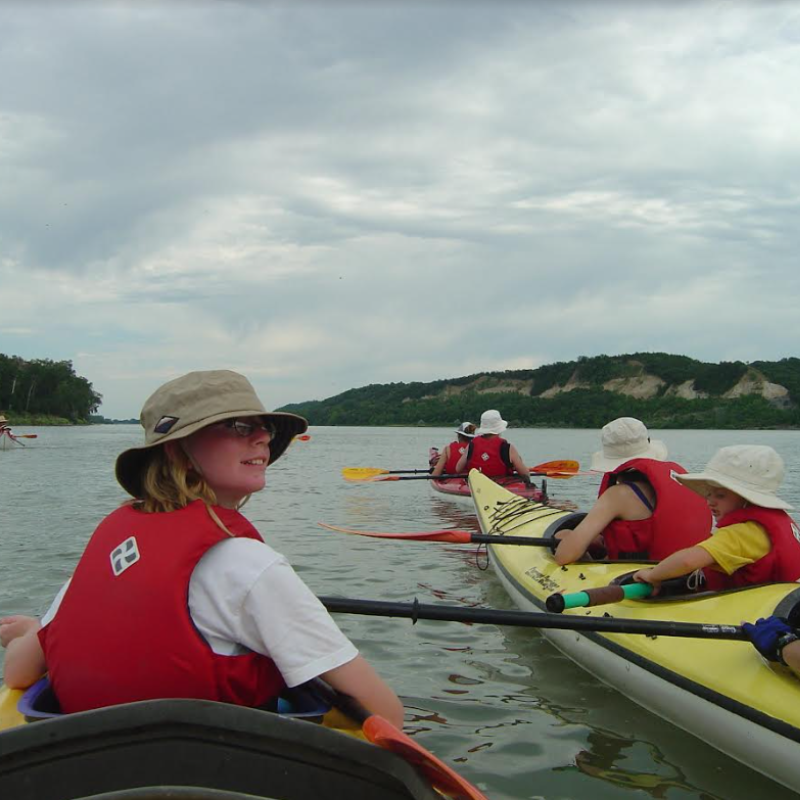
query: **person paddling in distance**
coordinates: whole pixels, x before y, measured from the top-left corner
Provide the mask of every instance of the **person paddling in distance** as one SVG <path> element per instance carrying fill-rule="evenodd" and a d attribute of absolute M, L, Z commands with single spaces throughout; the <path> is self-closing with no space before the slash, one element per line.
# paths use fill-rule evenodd
<path fill-rule="evenodd" d="M 784 464 L 778 453 L 771 447 L 756 445 L 741 445 L 721 448 L 710 460 L 704 471 L 676 476 L 679 481 L 698 495 L 705 497 L 717 524 L 717 532 L 695 546 L 674 553 L 652 568 L 641 570 L 634 574 L 635 581 L 651 583 L 656 593 L 664 580 L 689 574 L 699 569 L 704 569 L 707 588 L 715 590 L 775 582 L 794 582 L 800 579 L 800 532 L 792 519 L 785 511 L 793 507 L 776 495 L 784 477 Z"/>
<path fill-rule="evenodd" d="M 594 505 L 574 530 L 561 531 L 555 536 L 560 540 L 554 555 L 556 562 L 563 565 L 577 561 L 588 551 L 590 555 L 612 559 L 631 558 L 655 560 L 707 538 L 711 529 L 711 517 L 705 502 L 676 481 L 677 474 L 687 472 L 681 465 L 667 460 L 667 447 L 662 441 L 651 439 L 645 424 L 631 416 L 613 420 L 602 428 L 602 451 L 593 454 L 591 469 L 605 473 Z"/>
<path fill-rule="evenodd" d="M 481 416 L 480 425 L 468 447 L 455 466 L 456 473 L 466 473 L 475 468 L 488 477 L 512 476 L 516 472 L 526 483 L 530 483 L 530 472 L 515 447 L 499 435 L 507 429 L 508 425 L 497 410 L 486 410 Z"/>
<path fill-rule="evenodd" d="M 282 556 L 269 547 L 239 510 L 249 496 L 265 487 L 265 469 L 282 455 L 294 437 L 308 429 L 305 419 L 292 414 L 267 412 L 247 379 L 232 371 L 191 372 L 160 387 L 145 403 L 140 420 L 145 430 L 145 445 L 124 451 L 116 461 L 116 479 L 134 499 L 109 515 L 93 534 L 71 580 L 62 588 L 38 629 L 12 617 L 6 624 L 7 653 L 4 674 L 7 686 L 23 689 L 47 670 L 63 711 L 71 712 L 145 699 L 189 697 L 256 707 L 273 705 L 284 686 L 296 686 L 317 676 L 400 728 L 403 721 L 403 705 L 335 624 L 326 610 Z"/>
<path fill-rule="evenodd" d="M 461 458 L 466 452 L 470 443 L 475 436 L 476 426 L 472 423 L 463 421 L 455 431 L 457 435 L 457 439 L 444 447 L 437 460 L 431 472 L 435 478 L 443 474 L 454 474 L 457 472 L 456 468 Z"/>

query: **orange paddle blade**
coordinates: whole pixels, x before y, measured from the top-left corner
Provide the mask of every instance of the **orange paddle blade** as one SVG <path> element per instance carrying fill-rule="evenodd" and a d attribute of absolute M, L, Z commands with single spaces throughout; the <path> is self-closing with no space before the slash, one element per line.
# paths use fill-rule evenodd
<path fill-rule="evenodd" d="M 394 752 L 422 771 L 434 787 L 446 796 L 458 800 L 487 800 L 486 796 L 447 765 L 411 738 L 396 728 L 380 716 L 371 716 L 364 721 L 362 730 L 369 741 L 384 749 Z"/>
<path fill-rule="evenodd" d="M 376 538 L 395 539 L 404 539 L 424 541 L 435 541 L 451 543 L 469 543 L 473 534 L 469 531 L 463 530 L 441 530 L 397 533 L 387 532 L 363 531 L 317 522 L 320 526 L 333 531 Z"/>
<path fill-rule="evenodd" d="M 537 465 L 529 468 L 530 472 L 541 474 L 554 479 L 567 479 L 579 474 L 580 465 L 578 461 L 572 460 L 554 460 Z"/>

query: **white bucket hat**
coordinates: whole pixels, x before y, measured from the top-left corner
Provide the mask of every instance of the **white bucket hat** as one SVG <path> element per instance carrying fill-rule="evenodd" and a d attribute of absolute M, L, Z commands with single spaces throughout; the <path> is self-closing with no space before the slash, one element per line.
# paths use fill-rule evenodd
<path fill-rule="evenodd" d="M 506 430 L 508 423 L 502 419 L 499 411 L 495 410 L 486 410 L 481 416 L 480 427 L 476 430 L 476 435 L 493 434 L 499 434 Z"/>
<path fill-rule="evenodd" d="M 667 447 L 661 440 L 651 440 L 646 427 L 640 420 L 629 417 L 622 417 L 614 420 L 603 427 L 601 436 L 602 452 L 596 452 L 592 457 L 590 469 L 597 471 L 609 472 L 629 460 L 636 458 L 642 458 L 663 461 L 667 456 Z"/>
<path fill-rule="evenodd" d="M 727 489 L 739 495 L 754 505 L 774 509 L 792 509 L 791 505 L 777 497 L 776 493 L 783 481 L 785 472 L 783 460 L 772 447 L 757 445 L 740 445 L 721 448 L 711 459 L 703 472 L 675 475 L 676 479 L 696 493 L 705 496 L 710 487 L 718 487 Z"/>
<path fill-rule="evenodd" d="M 474 438 L 475 434 L 475 427 L 473 423 L 466 421 L 461 423 L 455 431 L 458 435 L 463 436 L 469 438 Z"/>

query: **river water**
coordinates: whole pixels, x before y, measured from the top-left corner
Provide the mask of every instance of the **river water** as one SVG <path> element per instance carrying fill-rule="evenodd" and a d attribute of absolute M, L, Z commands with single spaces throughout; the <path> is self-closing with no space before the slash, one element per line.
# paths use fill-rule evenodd
<path fill-rule="evenodd" d="M 793 794 L 637 706 L 575 666 L 534 631 L 440 622 L 423 622 L 337 615 L 337 622 L 404 700 L 407 731 L 479 786 L 493 800 L 525 798 L 716 798 L 789 797 Z M 439 602 L 497 608 L 513 607 L 493 573 L 477 568 L 474 547 L 364 539 L 326 531 L 314 524 L 318 521 L 367 530 L 405 531 L 447 527 L 478 527 L 471 510 L 435 496 L 424 480 L 349 485 L 340 477 L 343 466 L 364 466 L 409 469 L 426 466 L 429 445 L 445 446 L 453 437 L 446 428 L 311 428 L 311 442 L 297 442 L 269 472 L 267 490 L 251 499 L 244 511 L 276 549 L 286 554 L 305 581 L 319 594 L 398 601 Z M 99 519 L 126 498 L 112 476 L 116 453 L 142 440 L 139 426 L 94 426 L 62 428 L 19 428 L 17 432 L 38 433 L 38 439 L 0 455 L 0 615 L 15 612 L 40 614 L 69 575 Z M 652 431 L 669 445 L 670 456 L 691 470 L 700 469 L 717 448 L 727 444 L 760 443 L 773 445 L 788 465 L 782 496 L 800 509 L 800 431 Z M 526 430 L 509 430 L 507 434 L 529 464 L 570 457 L 588 468 L 590 454 L 600 446 L 598 430 Z M 596 495 L 599 479 L 592 476 L 550 482 L 551 495 L 587 509 Z"/>

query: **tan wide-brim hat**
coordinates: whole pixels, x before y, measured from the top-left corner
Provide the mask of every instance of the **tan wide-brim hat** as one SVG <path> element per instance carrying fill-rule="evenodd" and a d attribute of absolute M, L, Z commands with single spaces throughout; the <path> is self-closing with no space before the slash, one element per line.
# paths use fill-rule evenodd
<path fill-rule="evenodd" d="M 601 437 L 602 451 L 594 453 L 591 460 L 590 469 L 602 472 L 610 472 L 631 459 L 642 458 L 662 461 L 666 459 L 668 453 L 666 445 L 661 440 L 651 440 L 646 427 L 639 419 L 624 417 L 613 420 L 603 427 Z"/>
<path fill-rule="evenodd" d="M 116 478 L 124 489 L 136 498 L 141 497 L 143 469 L 151 449 L 167 442 L 184 438 L 209 425 L 228 419 L 240 417 L 261 417 L 275 428 L 275 434 L 270 443 L 270 464 L 274 463 L 285 451 L 294 437 L 307 430 L 308 422 L 298 415 L 281 412 L 267 412 L 250 383 L 243 375 L 226 370 L 192 372 L 171 381 L 158 388 L 145 403 L 141 412 L 140 421 L 145 431 L 145 444 L 125 451 L 118 456 L 116 463 Z"/>
<path fill-rule="evenodd" d="M 9 421 L 5 416 L 0 414 L 0 424 L 3 424 L 9 422 Z"/>
<path fill-rule="evenodd" d="M 698 473 L 676 474 L 674 477 L 688 488 L 702 496 L 707 496 L 711 487 L 724 488 L 736 493 L 754 505 L 774 509 L 792 509 L 793 506 L 777 497 L 776 493 L 783 481 L 785 472 L 784 464 L 779 454 L 772 447 L 757 445 L 741 445 L 721 448 L 712 458 L 704 470 Z"/>

